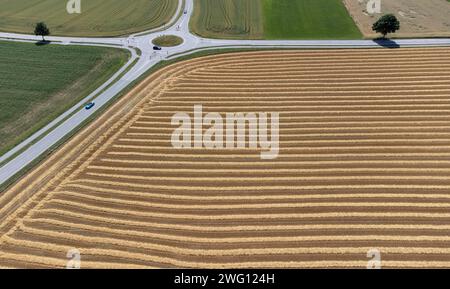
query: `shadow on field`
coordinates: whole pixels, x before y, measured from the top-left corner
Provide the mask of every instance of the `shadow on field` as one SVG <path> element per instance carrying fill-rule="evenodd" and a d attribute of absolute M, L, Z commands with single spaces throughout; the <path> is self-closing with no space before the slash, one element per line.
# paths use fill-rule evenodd
<path fill-rule="evenodd" d="M 42 40 L 35 43 L 36 46 L 42 46 L 47 45 L 51 43 L 51 41 L 46 40 Z"/>
<path fill-rule="evenodd" d="M 373 41 L 380 46 L 384 47 L 385 48 L 390 48 L 392 49 L 396 48 L 400 48 L 400 45 L 396 42 L 390 39 L 384 38 L 376 38 L 378 39 L 374 39 Z"/>

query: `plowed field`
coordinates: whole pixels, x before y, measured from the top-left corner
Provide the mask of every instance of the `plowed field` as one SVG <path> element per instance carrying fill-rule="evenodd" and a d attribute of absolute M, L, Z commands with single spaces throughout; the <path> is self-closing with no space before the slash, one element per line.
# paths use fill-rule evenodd
<path fill-rule="evenodd" d="M 429 49 L 315 50 L 250 52 L 204 57 L 168 66 L 148 79 L 24 179 L 0 197 L 0 267 L 65 267 L 67 250 L 75 248 L 81 252 L 81 267 L 199 267 L 208 268 L 289 267 L 298 268 L 321 267 L 367 267 L 369 249 L 379 249 L 383 267 L 450 267 L 450 48 Z M 173 149 L 170 140 L 172 115 L 177 112 L 192 112 L 194 104 L 202 104 L 205 112 L 280 112 L 280 154 L 277 160 L 260 160 L 259 151 L 249 149 L 237 150 Z"/>

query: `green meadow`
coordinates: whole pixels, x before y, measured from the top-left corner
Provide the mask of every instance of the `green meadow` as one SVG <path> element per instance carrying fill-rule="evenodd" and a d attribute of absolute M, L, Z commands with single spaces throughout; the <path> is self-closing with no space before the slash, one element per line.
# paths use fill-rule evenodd
<path fill-rule="evenodd" d="M 0 155 L 5 152 L 36 131 L 44 126 L 59 115 L 88 95 L 108 79 L 125 64 L 129 57 L 128 51 L 119 49 L 98 47 L 50 45 L 39 46 L 29 43 L 21 43 L 0 41 Z"/>

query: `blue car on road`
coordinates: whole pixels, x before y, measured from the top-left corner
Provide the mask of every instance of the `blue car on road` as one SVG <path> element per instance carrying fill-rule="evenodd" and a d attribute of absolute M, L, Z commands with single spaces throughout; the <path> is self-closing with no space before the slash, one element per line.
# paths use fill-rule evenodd
<path fill-rule="evenodd" d="M 93 102 L 91 102 L 89 103 L 85 106 L 86 111 L 87 110 L 89 110 L 95 106 L 95 103 Z"/>

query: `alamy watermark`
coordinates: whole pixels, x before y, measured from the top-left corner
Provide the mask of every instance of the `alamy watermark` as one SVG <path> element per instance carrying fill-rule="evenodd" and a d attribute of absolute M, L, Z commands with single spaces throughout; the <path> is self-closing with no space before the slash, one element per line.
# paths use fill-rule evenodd
<path fill-rule="evenodd" d="M 77 249 L 71 249 L 67 252 L 66 257 L 68 258 L 68 262 L 66 264 L 66 269 L 80 269 L 81 267 L 81 254 L 79 250 Z"/>
<path fill-rule="evenodd" d="M 367 253 L 367 258 L 369 258 L 370 259 L 367 264 L 367 269 L 381 269 L 382 267 L 381 258 L 381 254 L 380 250 L 376 249 L 370 249 Z"/>
<path fill-rule="evenodd" d="M 66 7 L 67 13 L 72 14 L 81 14 L 81 0 L 69 0 L 67 3 Z"/>
<path fill-rule="evenodd" d="M 367 2 L 366 9 L 367 13 L 372 14 L 380 14 L 381 12 L 381 0 L 370 0 Z"/>
<path fill-rule="evenodd" d="M 261 149 L 260 157 L 264 160 L 269 160 L 276 159 L 279 154 L 279 113 L 274 112 L 268 113 L 227 113 L 223 116 L 219 113 L 215 112 L 204 114 L 202 105 L 194 105 L 194 119 L 192 120 L 189 114 L 184 112 L 176 113 L 172 118 L 172 126 L 179 126 L 174 131 L 171 138 L 172 146 L 178 149 L 200 148 L 213 149 Z"/>

